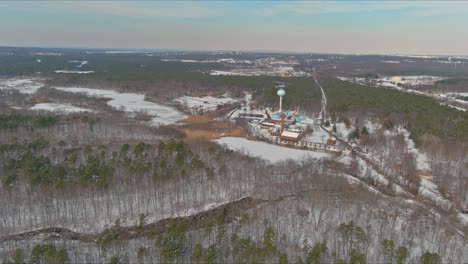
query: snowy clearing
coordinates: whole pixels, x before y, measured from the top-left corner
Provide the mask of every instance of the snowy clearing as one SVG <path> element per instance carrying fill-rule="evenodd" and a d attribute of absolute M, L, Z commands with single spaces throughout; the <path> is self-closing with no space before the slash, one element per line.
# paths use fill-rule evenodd
<path fill-rule="evenodd" d="M 200 61 L 188 59 L 180 59 L 182 60 L 176 59 L 160 59 L 160 61 L 167 62 L 175 62 L 190 63 L 197 63 Z"/>
<path fill-rule="evenodd" d="M 105 98 L 111 99 L 106 103 L 113 108 L 133 114 L 140 113 L 144 113 L 153 117 L 151 121 L 151 125 L 161 125 L 172 124 L 187 117 L 185 115 L 174 108 L 147 101 L 146 102 L 144 94 L 128 93 L 122 93 L 112 90 L 105 90 L 88 88 L 68 87 L 52 87 L 60 91 L 83 94 L 90 97 Z"/>
<path fill-rule="evenodd" d="M 402 134 L 404 137 L 409 152 L 413 153 L 414 156 L 416 161 L 416 166 L 418 170 L 430 170 L 429 160 L 426 154 L 415 148 L 415 144 L 413 140 L 410 137 L 410 132 L 407 130 L 403 128 L 399 127 L 397 130 L 398 134 Z"/>
<path fill-rule="evenodd" d="M 448 104 L 440 103 L 440 105 L 445 106 L 447 106 L 453 108 L 457 110 L 466 112 L 466 109 L 465 109 L 461 107 L 456 106 Z"/>
<path fill-rule="evenodd" d="M 328 138 L 330 138 L 330 137 L 327 132 L 325 132 L 319 125 L 315 125 L 313 126 L 312 127 L 312 131 L 313 130 L 311 134 L 308 134 L 304 136 L 304 141 L 316 142 L 321 143 L 326 143 Z"/>
<path fill-rule="evenodd" d="M 76 67 L 80 68 L 85 65 L 88 64 L 88 61 L 87 61 L 71 60 L 67 62 L 74 63 L 79 63 Z"/>
<path fill-rule="evenodd" d="M 420 75 L 422 76 L 398 76 L 384 77 L 376 80 L 378 81 L 378 82 L 394 84 L 400 84 L 419 85 L 431 85 L 438 81 L 446 79 L 447 78 L 435 76 Z"/>
<path fill-rule="evenodd" d="M 432 182 L 425 177 L 421 177 L 421 185 L 419 189 L 418 194 L 427 198 L 435 202 L 437 206 L 441 207 L 447 210 L 451 208 L 452 208 L 453 203 L 449 200 L 445 199 L 439 191 L 437 185 Z"/>
<path fill-rule="evenodd" d="M 216 110 L 219 105 L 230 104 L 238 102 L 238 100 L 228 97 L 222 97 L 224 98 L 218 97 L 206 96 L 200 97 L 184 96 L 178 98 L 174 100 L 184 106 L 188 107 L 192 113 L 196 113 L 199 111 L 205 111 Z"/>
<path fill-rule="evenodd" d="M 351 133 L 355 130 L 355 127 L 351 125 L 350 124 L 349 129 L 344 122 L 340 122 L 333 124 L 336 126 L 337 132 L 335 133 L 337 137 L 338 137 L 346 141 Z M 332 126 L 331 127 L 332 129 Z"/>
<path fill-rule="evenodd" d="M 366 119 L 364 122 L 364 125 L 369 133 L 376 133 L 374 132 L 382 128 L 382 126 L 380 124 L 373 122 L 370 120 Z"/>
<path fill-rule="evenodd" d="M 245 76 L 249 75 L 244 73 L 238 72 L 221 71 L 214 71 L 210 72 L 210 75 L 215 76 L 221 76 L 219 75 L 226 76 Z"/>
<path fill-rule="evenodd" d="M 29 110 L 42 111 L 46 111 L 63 113 L 68 114 L 68 113 L 87 112 L 93 112 L 95 111 L 89 109 L 77 107 L 72 105 L 67 104 L 51 103 L 38 103 L 29 109 Z"/>
<path fill-rule="evenodd" d="M 219 144 L 226 145 L 228 148 L 233 149 L 254 157 L 258 157 L 269 161 L 274 162 L 284 161 L 289 159 L 296 160 L 301 160 L 305 158 L 314 158 L 318 159 L 331 157 L 331 155 L 326 153 L 303 150 L 284 147 L 279 146 L 263 142 L 255 141 L 248 140 L 244 138 L 230 137 L 225 137 L 214 141 L 216 141 Z"/>
<path fill-rule="evenodd" d="M 73 74 L 87 74 L 94 73 L 94 71 L 85 71 L 69 70 L 56 70 L 55 73 Z"/>
<path fill-rule="evenodd" d="M 43 84 L 36 81 L 32 79 L 3 79 L 5 80 L 0 80 L 0 90 L 15 90 L 23 94 L 33 94 L 37 92 L 37 90 L 44 86 Z"/>

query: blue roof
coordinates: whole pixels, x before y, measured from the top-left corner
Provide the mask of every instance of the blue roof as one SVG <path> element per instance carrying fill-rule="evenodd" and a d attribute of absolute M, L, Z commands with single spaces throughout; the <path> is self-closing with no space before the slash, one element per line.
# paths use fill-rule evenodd
<path fill-rule="evenodd" d="M 286 118 L 286 120 L 292 120 L 296 122 L 299 122 L 305 120 L 305 116 L 303 115 L 292 115 L 292 113 L 288 111 L 284 111 L 283 113 L 285 114 Z M 274 113 L 270 116 L 274 119 L 281 119 L 281 113 L 277 112 L 278 113 Z"/>

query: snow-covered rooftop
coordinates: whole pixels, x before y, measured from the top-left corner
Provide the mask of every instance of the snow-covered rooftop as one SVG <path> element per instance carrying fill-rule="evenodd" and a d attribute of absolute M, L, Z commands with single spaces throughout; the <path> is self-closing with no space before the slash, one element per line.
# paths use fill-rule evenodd
<path fill-rule="evenodd" d="M 286 137 L 298 139 L 300 135 L 300 133 L 287 131 L 283 131 L 281 134 L 282 137 Z"/>

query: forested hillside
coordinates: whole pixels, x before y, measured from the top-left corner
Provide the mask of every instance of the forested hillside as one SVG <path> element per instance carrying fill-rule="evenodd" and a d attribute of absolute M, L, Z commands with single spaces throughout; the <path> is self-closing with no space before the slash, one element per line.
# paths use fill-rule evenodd
<path fill-rule="evenodd" d="M 99 120 L 91 126 L 83 118 L 75 120 L 83 127 L 63 120 L 45 127 L 21 123 L 12 128 L 2 128 L 4 136 L 26 128 L 24 138 L 1 143 L 2 195 L 3 204 L 0 209 L 4 217 L 0 224 L 3 260 L 15 262 L 56 263 L 107 262 L 115 263 L 136 262 L 258 262 L 304 263 L 329 262 L 371 263 L 389 261 L 396 263 L 443 260 L 455 263 L 466 257 L 466 243 L 459 232 L 418 205 L 407 204 L 396 197 L 379 195 L 358 185 L 350 186 L 345 179 L 330 171 L 335 165 L 312 160 L 271 164 L 244 156 L 207 142 L 187 144 L 175 139 L 146 140 L 127 144 L 103 140 L 101 145 L 91 145 L 77 141 L 57 140 L 54 134 L 70 125 L 79 129 L 76 133 L 102 133 L 107 123 Z M 56 117 L 18 116 L 18 120 L 52 119 Z M 127 130 L 128 135 L 145 135 L 143 127 L 139 130 Z M 448 241 L 443 250 L 438 247 L 439 241 Z M 437 226 L 435 233 L 424 232 Z M 47 237 L 42 242 L 34 237 Z M 12 120 L 12 115 L 2 119 Z"/>
<path fill-rule="evenodd" d="M 433 135 L 443 139 L 460 140 L 466 140 L 468 133 L 468 113 L 456 110 L 447 106 L 443 106 L 438 103 L 432 98 L 426 96 L 413 94 L 404 93 L 388 88 L 379 88 L 369 87 L 328 77 L 324 79 L 323 85 L 326 90 L 327 96 L 329 100 L 328 108 L 334 117 L 339 116 L 357 118 L 376 117 L 380 118 L 389 129 L 397 124 L 405 125 L 411 132 L 413 138 L 418 139 L 425 135 Z"/>
<path fill-rule="evenodd" d="M 19 55 L 0 55 L 0 207 L 0 262 L 5 263 L 328 263 L 344 264 L 371 263 L 465 263 L 468 259 L 468 206 L 467 149 L 468 121 L 466 112 L 443 105 L 432 97 L 338 80 L 336 74 L 341 71 L 353 76 L 358 72 L 372 76 L 398 70 L 396 65 L 382 65 L 382 57 L 299 54 L 169 53 L 108 54 L 101 51 L 60 50 L 54 55 L 39 55 L 25 47 Z M 251 122 L 232 117 L 234 112 L 261 115 L 268 109 L 271 113 L 278 110 L 277 89 L 284 88 L 283 108 L 307 116 L 306 122 L 290 129 L 304 129 L 301 140 L 314 142 L 325 149 L 310 149 L 294 142 L 278 144 L 278 137 L 266 137 L 268 130 L 257 130 L 265 120 Z M 211 70 L 223 71 L 273 69 L 286 67 L 279 75 L 226 76 L 209 74 Z M 411 72 L 430 72 L 438 68 L 421 60 L 411 66 L 403 66 Z M 464 86 L 464 79 L 447 79 L 432 86 Z M 242 136 L 243 146 L 221 144 L 219 139 Z M 443 66 L 438 70 L 457 77 L 464 72 Z M 270 160 L 264 155 L 253 155 L 252 150 L 274 155 L 278 160 Z M 55 73 L 60 69 L 85 71 L 89 73 Z M 296 77 L 287 72 L 307 71 L 307 77 Z M 167 123 L 151 123 L 158 118 L 166 118 Z M 306 151 L 310 156 L 289 155 Z M 235 63 L 219 61 L 232 57 Z M 367 71 L 375 64 L 379 70 Z M 335 144 L 336 151 L 325 150 Z"/>

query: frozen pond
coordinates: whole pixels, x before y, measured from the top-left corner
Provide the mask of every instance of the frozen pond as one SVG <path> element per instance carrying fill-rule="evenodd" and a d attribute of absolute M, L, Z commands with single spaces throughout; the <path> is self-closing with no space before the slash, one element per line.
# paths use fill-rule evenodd
<path fill-rule="evenodd" d="M 301 160 L 305 158 L 314 158 L 318 159 L 331 157 L 331 155 L 327 153 L 321 152 L 316 152 L 304 150 L 289 148 L 267 143 L 263 142 L 255 141 L 248 140 L 244 138 L 230 137 L 225 137 L 214 141 L 216 141 L 219 144 L 224 144 L 230 149 L 242 152 L 250 156 L 257 157 L 267 160 L 271 162 L 275 162 L 282 161 L 290 159 L 295 160 Z"/>
<path fill-rule="evenodd" d="M 43 84 L 31 79 L 3 79 L 5 80 L 0 80 L 0 90 L 15 90 L 23 94 L 33 94 L 39 89 L 44 86 Z"/>
<path fill-rule="evenodd" d="M 172 124 L 187 117 L 185 115 L 174 108 L 147 101 L 146 102 L 144 94 L 128 93 L 122 93 L 112 90 L 107 90 L 87 88 L 69 87 L 54 87 L 55 89 L 66 92 L 83 94 L 90 97 L 104 98 L 108 98 L 107 104 L 113 108 L 133 114 L 140 113 L 146 114 L 152 117 L 151 124 L 154 125 L 161 125 Z"/>
<path fill-rule="evenodd" d="M 46 111 L 63 113 L 68 114 L 66 113 L 86 112 L 94 112 L 93 110 L 82 108 L 67 104 L 49 103 L 39 103 L 30 108 L 30 110 L 42 111 Z"/>

